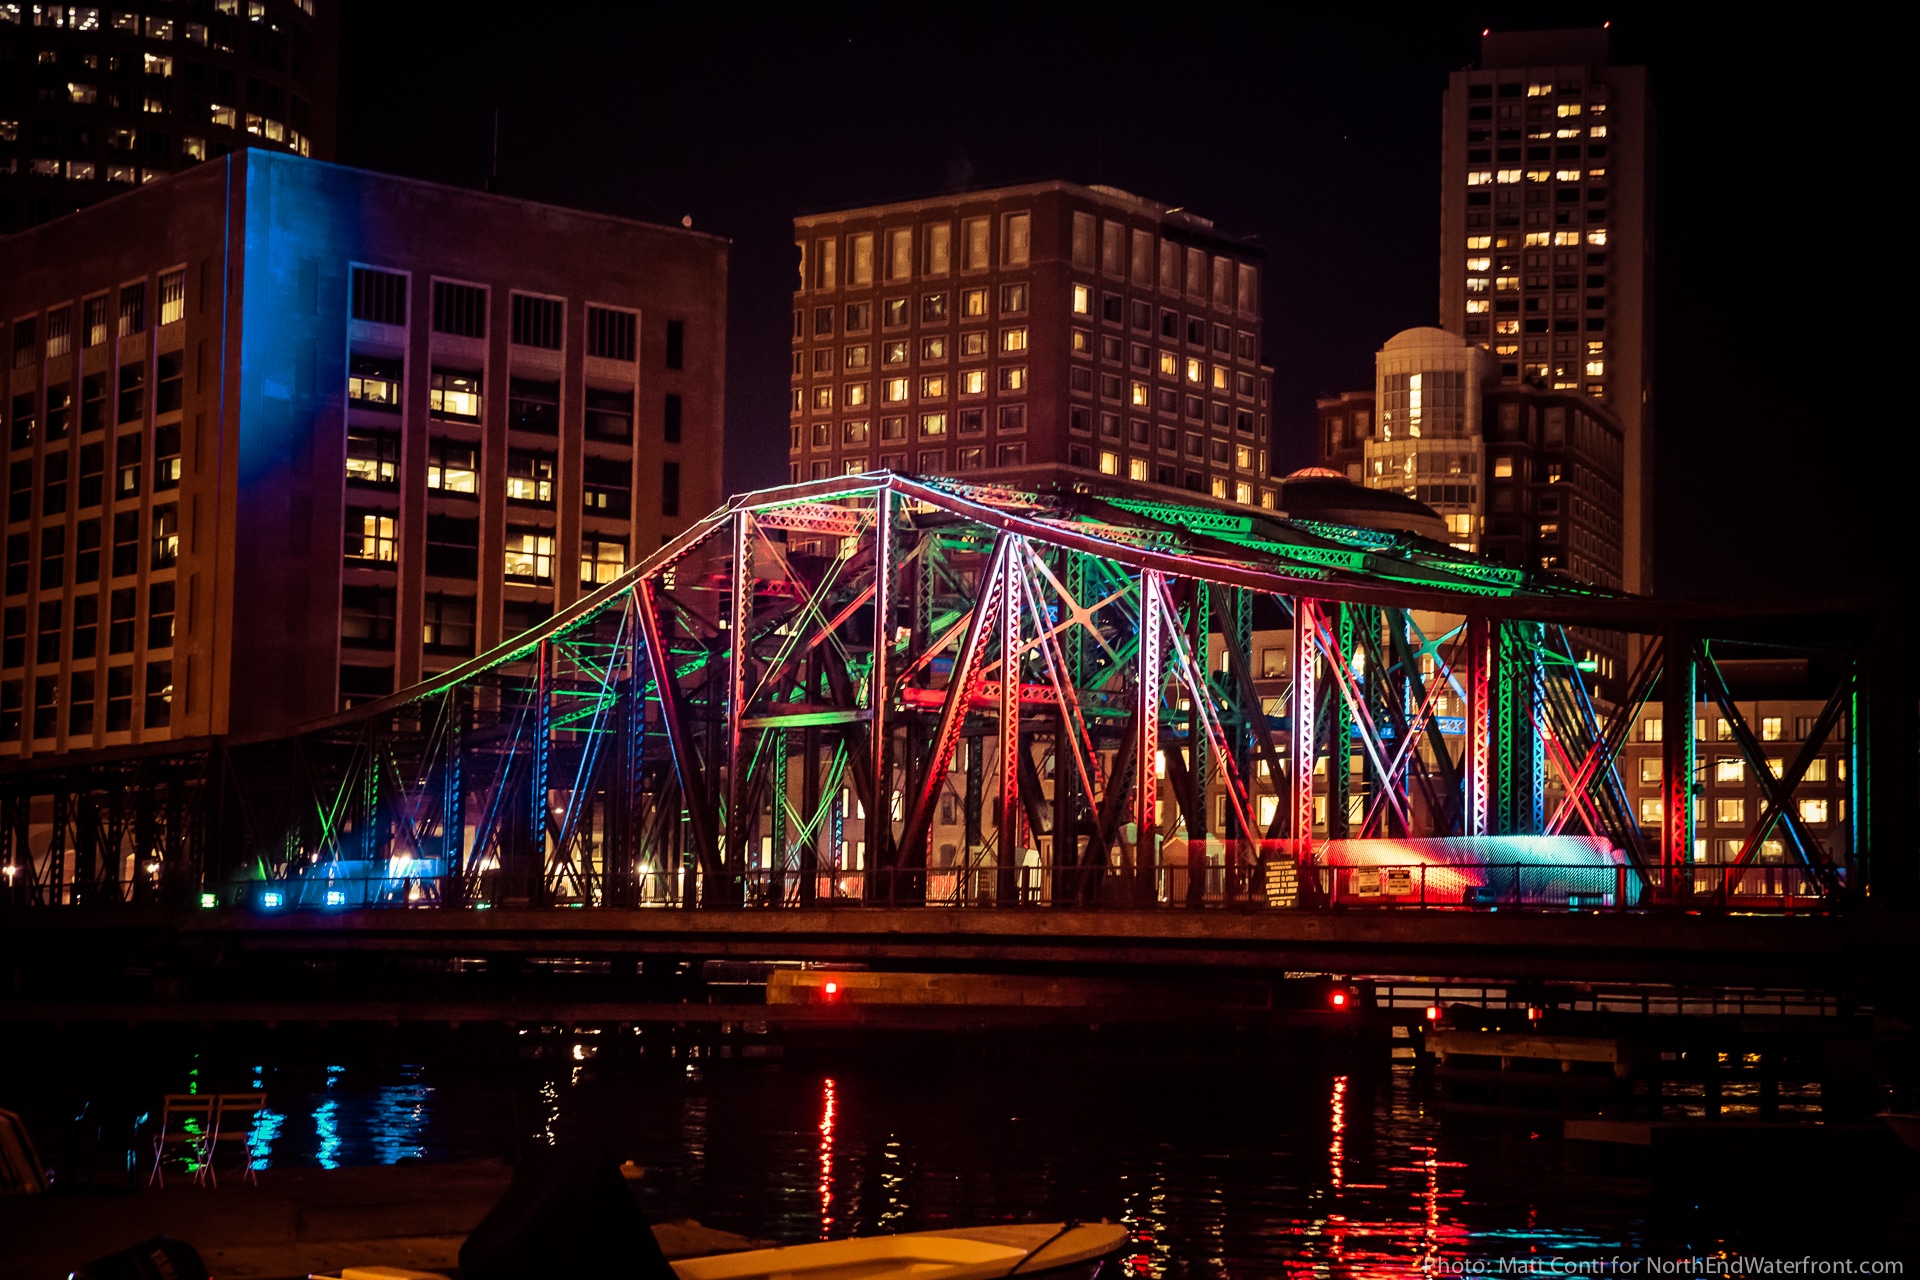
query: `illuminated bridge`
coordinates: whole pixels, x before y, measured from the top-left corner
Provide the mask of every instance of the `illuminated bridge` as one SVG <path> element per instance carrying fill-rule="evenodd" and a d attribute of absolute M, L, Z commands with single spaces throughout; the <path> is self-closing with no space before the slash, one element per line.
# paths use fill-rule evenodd
<path fill-rule="evenodd" d="M 0 765 L 0 887 L 14 934 L 165 918 L 191 930 L 481 934 L 544 929 L 650 946 L 763 954 L 831 952 L 837 938 L 869 955 L 903 935 L 971 938 L 950 959 L 1073 941 L 1307 938 L 1319 926 L 1467 938 L 1533 921 L 1542 947 L 1590 917 L 1681 938 L 1663 916 L 1835 913 L 1910 900 L 1913 707 L 1893 620 L 1870 609 L 1737 614 L 1608 594 L 1561 577 L 1500 565 L 1418 537 L 1226 507 L 1075 491 L 1040 493 L 878 473 L 745 494 L 547 624 L 426 683 L 274 738 L 179 741 Z M 1791 758 L 1743 716 L 1727 668 L 1797 654 L 1824 684 Z M 1765 790 L 1724 857 L 1700 858 L 1700 704 L 1715 710 L 1719 753 L 1743 761 Z M 1807 821 L 1794 790 L 1844 724 L 1844 794 L 1831 823 Z M 1655 714 L 1666 727 L 1653 751 L 1660 803 L 1649 805 L 1619 767 L 1636 727 Z"/>

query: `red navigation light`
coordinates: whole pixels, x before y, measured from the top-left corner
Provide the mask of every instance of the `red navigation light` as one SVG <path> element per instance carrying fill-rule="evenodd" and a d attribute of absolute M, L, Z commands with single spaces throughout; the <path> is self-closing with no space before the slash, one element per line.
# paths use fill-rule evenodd
<path fill-rule="evenodd" d="M 1440 1020 L 1442 1011 L 1438 1006 L 1430 1006 L 1425 1010 L 1426 1020 L 1430 1023 L 1436 1023 Z"/>
<path fill-rule="evenodd" d="M 1346 990 L 1337 989 L 1332 992 L 1330 998 L 1334 1009 L 1345 1009 L 1349 1001 L 1349 994 Z"/>
<path fill-rule="evenodd" d="M 825 995 L 829 998 L 834 998 L 838 996 L 839 992 L 839 983 L 829 980 L 824 985 L 823 990 Z"/>
<path fill-rule="evenodd" d="M 1529 1021 L 1538 1021 L 1542 1016 L 1542 1010 L 1537 1007 L 1530 1006 L 1527 1010 Z"/>

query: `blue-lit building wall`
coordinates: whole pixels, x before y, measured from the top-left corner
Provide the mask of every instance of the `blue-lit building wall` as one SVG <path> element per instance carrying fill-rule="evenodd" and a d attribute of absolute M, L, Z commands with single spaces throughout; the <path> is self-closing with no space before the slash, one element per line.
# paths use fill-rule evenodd
<path fill-rule="evenodd" d="M 10 349 L 23 319 L 38 342 L 61 311 L 80 326 L 93 300 L 106 307 L 107 340 L 56 355 L 44 340 L 5 375 L 11 475 L 32 492 L 105 456 L 106 494 L 97 507 L 51 511 L 22 498 L 6 538 L 22 559 L 8 576 L 7 617 L 38 620 L 58 604 L 59 639 L 34 645 L 0 680 L 0 754 L 31 754 L 278 727 L 337 711 L 350 674 L 362 688 L 403 686 L 502 640 L 531 618 L 578 598 L 582 556 L 618 546 L 632 562 L 720 502 L 727 242 L 715 236 L 549 207 L 254 150 L 213 161 L 0 241 L 0 328 Z M 54 396 L 97 382 L 112 392 L 131 376 L 142 390 L 140 415 L 48 440 L 39 426 Z M 350 354 L 370 351 L 404 364 L 404 405 L 376 422 L 346 398 Z M 407 322 L 375 332 L 349 313 L 356 265 L 407 277 Z M 466 424 L 445 424 L 428 410 L 429 371 L 449 361 L 485 373 L 484 413 Z M 394 483 L 370 495 L 345 481 L 348 432 L 369 425 L 391 434 L 398 450 Z M 430 298 L 436 278 L 485 290 L 485 334 L 455 339 L 433 329 Z M 448 511 L 475 528 L 474 569 L 450 580 L 426 571 L 429 521 Z M 472 489 L 456 503 L 427 484 L 430 441 L 464 433 L 477 453 Z M 377 566 L 343 560 L 346 512 L 371 506 L 391 514 L 396 552 Z M 524 292 L 560 303 L 564 336 L 552 350 L 510 342 L 511 298 Z M 519 379 L 557 389 L 557 422 L 533 439 L 509 424 L 507 389 Z M 508 497 L 509 457 L 541 453 L 555 469 L 550 501 L 532 505 Z M 509 579 L 502 570 L 504 541 L 531 530 L 548 540 L 550 579 Z M 99 543 L 96 579 L 41 572 L 43 549 L 91 536 Z M 582 434 L 587 393 L 628 397 L 632 418 L 626 436 Z M 611 357 L 586 351 L 590 308 L 633 316 L 629 349 Z M 423 611 L 452 599 L 472 615 L 458 645 L 423 645 Z M 342 643 L 343 587 L 389 601 L 370 634 Z M 144 288 L 148 308 L 125 337 L 112 331 L 122 297 Z M 97 607 L 99 641 L 82 657 L 75 611 Z M 597 511 L 581 499 L 587 469 L 620 500 Z M 159 290 L 184 280 L 184 300 L 160 319 Z M 85 720 L 70 705 L 89 680 L 99 707 Z M 170 585 L 174 615 L 149 617 Z M 161 375 L 172 376 L 164 410 L 156 410 Z M 172 488 L 156 488 L 160 469 L 178 469 Z M 677 511 L 663 500 L 677 481 Z"/>

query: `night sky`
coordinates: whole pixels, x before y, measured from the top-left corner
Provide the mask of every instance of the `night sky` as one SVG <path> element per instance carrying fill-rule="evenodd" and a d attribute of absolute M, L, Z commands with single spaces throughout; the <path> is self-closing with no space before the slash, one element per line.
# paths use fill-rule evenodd
<path fill-rule="evenodd" d="M 1859 132 L 1876 127 L 1871 50 L 1895 34 L 1778 24 L 1718 28 L 1691 7 L 1330 5 L 1317 17 L 1214 5 L 1043 10 L 1007 17 L 986 6 L 807 7 L 805 20 L 770 22 L 711 6 L 653 6 L 517 5 L 489 21 L 484 6 L 348 4 L 342 34 L 341 161 L 456 185 L 483 186 L 498 107 L 500 190 L 509 195 L 697 228 L 731 237 L 727 475 L 730 490 L 784 482 L 794 214 L 1046 178 L 1108 183 L 1197 212 L 1266 247 L 1267 359 L 1274 365 L 1276 443 L 1283 466 L 1309 463 L 1314 396 L 1372 385 L 1372 353 L 1398 329 L 1437 322 L 1441 95 L 1448 72 L 1475 60 L 1480 30 L 1613 23 L 1615 61 L 1649 65 L 1658 116 L 1656 366 L 1658 580 L 1662 595 L 1842 594 L 1886 585 L 1878 557 L 1847 552 L 1892 525 L 1896 410 L 1875 411 L 1861 318 L 1837 291 L 1874 272 L 1869 246 L 1892 231 L 1864 216 L 1877 201 Z"/>

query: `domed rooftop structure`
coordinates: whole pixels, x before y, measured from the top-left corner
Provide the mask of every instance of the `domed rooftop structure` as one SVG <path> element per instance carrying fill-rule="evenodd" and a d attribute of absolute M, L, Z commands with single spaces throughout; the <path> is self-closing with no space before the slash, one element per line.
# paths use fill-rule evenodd
<path fill-rule="evenodd" d="M 1445 520 L 1429 506 L 1390 490 L 1366 488 L 1325 467 L 1307 467 L 1290 473 L 1280 481 L 1279 506 L 1288 518 L 1415 534 L 1438 541 L 1449 540 Z"/>

